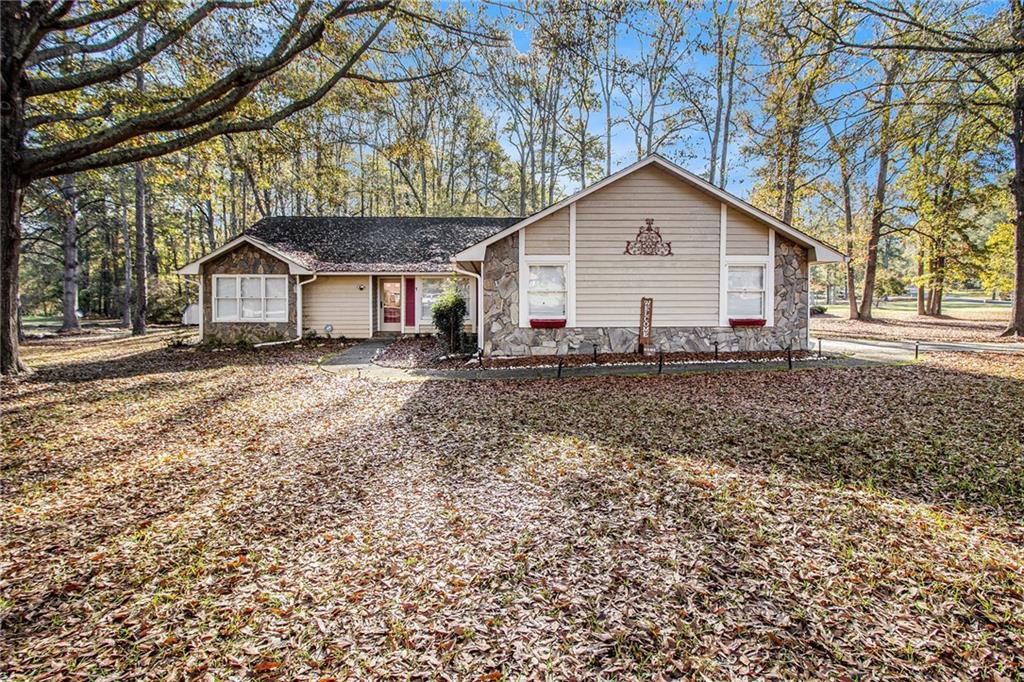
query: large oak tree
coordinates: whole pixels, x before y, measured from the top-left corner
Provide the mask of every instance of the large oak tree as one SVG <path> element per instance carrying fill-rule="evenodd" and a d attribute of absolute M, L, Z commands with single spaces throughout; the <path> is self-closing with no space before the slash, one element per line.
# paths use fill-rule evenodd
<path fill-rule="evenodd" d="M 344 79 L 376 83 L 386 79 L 368 66 L 370 49 L 388 39 L 388 26 L 402 32 L 381 53 L 400 59 L 402 40 L 429 40 L 432 30 L 478 37 L 437 16 L 427 16 L 394 0 L 210 0 L 195 2 L 126 0 L 104 4 L 57 0 L 0 2 L 2 151 L 0 155 L 0 270 L 0 372 L 14 375 L 25 368 L 19 358 L 17 319 L 20 256 L 22 249 L 21 207 L 25 190 L 34 181 L 93 169 L 131 164 L 184 149 L 219 136 L 268 129 L 289 116 L 315 104 Z M 325 77 L 307 88 L 270 87 L 303 60 L 314 61 Z M 134 76 L 144 70 L 150 75 L 145 91 L 138 90 Z"/>

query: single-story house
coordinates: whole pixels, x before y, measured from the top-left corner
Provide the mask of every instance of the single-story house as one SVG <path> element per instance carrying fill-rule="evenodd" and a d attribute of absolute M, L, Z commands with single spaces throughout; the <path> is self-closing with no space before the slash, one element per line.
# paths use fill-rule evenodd
<path fill-rule="evenodd" d="M 629 352 L 637 349 L 642 298 L 650 299 L 651 347 L 666 350 L 709 351 L 717 341 L 721 350 L 807 349 L 809 341 L 809 264 L 842 261 L 843 254 L 660 157 L 652 155 L 527 218 L 453 217 L 276 217 L 261 220 L 237 238 L 179 270 L 179 274 L 198 276 L 201 337 L 225 342 L 286 340 L 311 333 L 352 338 L 433 332 L 430 308 L 448 277 L 458 277 L 468 299 L 467 332 L 476 334 L 479 346 L 488 356 L 591 352 Z"/>

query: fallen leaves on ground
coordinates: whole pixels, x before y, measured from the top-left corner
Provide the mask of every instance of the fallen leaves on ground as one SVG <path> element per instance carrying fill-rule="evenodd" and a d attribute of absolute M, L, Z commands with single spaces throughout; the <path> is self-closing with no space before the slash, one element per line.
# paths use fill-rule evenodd
<path fill-rule="evenodd" d="M 494 382 L 376 382 L 327 374 L 314 366 L 325 349 L 311 346 L 219 351 L 168 348 L 162 336 L 133 339 L 112 335 L 42 341 L 25 347 L 34 375 L 3 385 L 3 545 L 0 551 L 1 666 L 7 677 L 364 679 L 431 677 L 489 680 L 535 677 L 605 679 L 636 678 L 1013 679 L 1024 667 L 1024 356 L 934 355 L 912 366 L 707 375 Z"/>
<path fill-rule="evenodd" d="M 871 321 L 852 320 L 831 315 L 812 316 L 811 321 L 812 336 L 824 338 L 857 338 L 896 341 L 960 342 L 964 343 L 985 342 L 989 343 L 1004 342 L 1020 342 L 1020 337 L 1005 337 L 1001 336 L 1007 325 L 1007 319 L 956 319 L 949 317 L 930 317 L 896 311 L 877 311 L 875 319 Z"/>

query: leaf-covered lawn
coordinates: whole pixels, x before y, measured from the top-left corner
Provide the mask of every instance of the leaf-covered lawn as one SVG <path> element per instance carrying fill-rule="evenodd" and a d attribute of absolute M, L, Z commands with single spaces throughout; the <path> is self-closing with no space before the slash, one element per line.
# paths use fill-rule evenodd
<path fill-rule="evenodd" d="M 479 680 L 550 678 L 949 678 L 1014 679 L 1024 667 L 1024 356 L 930 356 L 925 364 L 899 367 L 556 381 L 381 383 L 323 373 L 312 364 L 324 347 L 212 352 L 168 349 L 161 339 L 93 338 L 38 342 L 27 347 L 36 375 L 3 388 L 2 672 L 9 677 L 343 679 L 433 677 Z"/>
<path fill-rule="evenodd" d="M 829 315 L 811 317 L 811 334 L 817 337 L 828 338 L 863 338 L 887 341 L 910 340 L 937 342 L 1021 342 L 1019 337 L 1001 337 L 1008 324 L 1009 309 L 992 311 L 985 309 L 979 311 L 965 310 L 954 310 L 955 317 L 935 317 L 919 316 L 911 311 L 884 309 L 875 309 L 873 321 L 850 320 L 846 311 L 832 305 Z"/>

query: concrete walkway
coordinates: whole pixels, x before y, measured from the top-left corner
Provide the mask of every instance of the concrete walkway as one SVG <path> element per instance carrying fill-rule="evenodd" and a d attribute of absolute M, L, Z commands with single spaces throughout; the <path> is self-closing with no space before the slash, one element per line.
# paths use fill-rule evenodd
<path fill-rule="evenodd" d="M 824 354 L 841 354 L 861 359 L 879 362 L 903 362 L 914 359 L 916 346 L 920 353 L 933 352 L 963 352 L 1024 353 L 1024 343 L 950 342 L 921 342 L 917 344 L 913 341 L 890 341 L 849 338 L 838 339 L 823 338 L 821 347 Z M 817 348 L 818 339 L 812 339 L 812 348 Z"/>
<path fill-rule="evenodd" d="M 333 373 L 359 375 L 371 368 L 378 367 L 372 364 L 373 359 L 379 351 L 387 347 L 393 341 L 389 339 L 368 339 L 349 348 L 338 354 L 332 356 L 320 363 L 321 368 Z"/>

